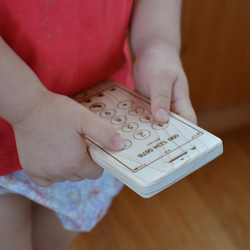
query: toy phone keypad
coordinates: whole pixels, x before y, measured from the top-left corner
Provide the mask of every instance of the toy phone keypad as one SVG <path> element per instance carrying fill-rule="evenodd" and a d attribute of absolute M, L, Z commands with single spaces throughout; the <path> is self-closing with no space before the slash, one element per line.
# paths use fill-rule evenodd
<path fill-rule="evenodd" d="M 168 123 L 160 123 L 155 121 L 151 113 L 149 100 L 142 96 L 112 81 L 108 80 L 100 84 L 80 95 L 75 96 L 75 99 L 98 116 L 111 124 L 120 134 L 125 143 L 125 148 L 120 151 L 113 151 L 103 147 L 98 143 L 89 138 L 90 146 L 90 152 L 93 160 L 113 174 L 119 179 L 143 197 L 149 197 L 157 193 L 208 162 L 222 152 L 222 145 L 221 140 L 178 116 L 171 113 Z M 196 160 L 203 155 L 203 161 Z M 209 155 L 208 159 L 205 155 Z"/>
<path fill-rule="evenodd" d="M 120 85 L 116 86 L 112 86 L 102 91 L 101 96 L 99 92 L 89 97 L 84 104 L 84 99 L 81 103 L 102 118 L 109 121 L 119 132 L 125 143 L 125 149 L 117 152 L 112 152 L 117 160 L 124 163 L 127 168 L 134 172 L 138 171 L 154 162 L 187 143 L 192 141 L 193 139 L 202 134 L 202 132 L 190 126 L 185 126 L 185 130 L 183 130 L 183 125 L 178 121 L 176 117 L 172 117 L 171 123 L 160 123 L 155 121 L 152 116 L 149 109 L 150 108 L 149 103 L 139 99 L 130 92 L 125 91 Z M 112 150 L 103 149 L 110 152 Z M 125 163 L 129 160 L 129 164 Z M 129 101 L 127 99 L 129 94 Z"/>

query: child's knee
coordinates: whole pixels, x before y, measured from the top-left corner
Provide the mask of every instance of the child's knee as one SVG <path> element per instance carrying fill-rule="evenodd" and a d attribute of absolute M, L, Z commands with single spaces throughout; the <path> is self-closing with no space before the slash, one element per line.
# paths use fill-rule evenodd
<path fill-rule="evenodd" d="M 65 250 L 69 249 L 69 247 L 73 244 L 77 237 L 79 233 L 75 232 L 67 231 L 65 230 L 63 233 L 61 230 L 61 234 L 55 234 L 47 235 L 47 237 L 45 239 L 39 238 L 36 237 L 33 242 L 34 249 L 37 250 L 44 250 L 44 249 L 48 250 L 52 250 L 56 249 Z"/>
<path fill-rule="evenodd" d="M 77 232 L 69 231 L 64 228 L 61 223 L 54 211 L 52 211 L 47 208 L 34 203 L 33 204 L 33 216 L 32 220 L 33 224 L 33 241 L 34 249 L 38 250 L 43 249 L 49 250 L 60 249 L 68 249 L 73 242 L 77 238 L 78 234 Z"/>
<path fill-rule="evenodd" d="M 32 230 L 31 215 L 31 202 L 24 197 L 16 194 L 5 194 L 0 196 L 0 225 L 1 223 L 0 232 L 0 249 L 32 249 L 32 240 L 31 234 L 32 236 L 31 228 Z"/>

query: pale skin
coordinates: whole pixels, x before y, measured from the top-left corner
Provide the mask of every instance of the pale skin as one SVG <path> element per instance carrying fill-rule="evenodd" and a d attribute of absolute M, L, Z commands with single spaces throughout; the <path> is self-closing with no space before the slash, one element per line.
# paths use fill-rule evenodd
<path fill-rule="evenodd" d="M 84 138 L 86 134 L 109 148 L 119 150 L 123 148 L 123 140 L 110 125 L 94 116 L 91 112 L 67 97 L 55 94 L 47 90 L 31 70 L 7 45 L 1 38 L 0 40 L 0 116 L 10 123 L 14 129 L 20 161 L 24 170 L 34 183 L 43 187 L 47 187 L 55 182 L 59 182 L 67 180 L 78 181 L 88 178 L 92 179 L 101 176 L 103 169 L 93 162 L 89 155 Z M 180 46 L 180 20 L 181 0 L 142 0 L 136 2 L 131 25 L 131 44 L 136 57 L 133 74 L 137 91 L 151 98 L 152 113 L 157 121 L 166 121 L 170 110 L 196 123 L 196 117 L 190 102 L 187 79 L 183 70 L 179 56 Z M 34 204 L 23 197 L 11 194 L 0 195 L 0 223 L 5 226 L 0 228 L 0 249 L 67 249 L 78 234 L 63 229 L 55 214 L 47 209 Z M 19 231 L 15 235 L 15 241 L 11 240 L 12 232 Z M 12 220 L 15 213 L 16 220 Z"/>

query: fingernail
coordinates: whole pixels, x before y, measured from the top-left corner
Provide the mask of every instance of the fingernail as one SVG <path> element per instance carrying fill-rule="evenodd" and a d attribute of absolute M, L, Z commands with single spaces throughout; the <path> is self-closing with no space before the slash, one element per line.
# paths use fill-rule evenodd
<path fill-rule="evenodd" d="M 118 135 L 120 134 L 116 135 L 113 141 L 113 146 L 119 150 L 123 149 L 125 146 L 124 142 L 120 135 Z"/>
<path fill-rule="evenodd" d="M 168 114 L 166 110 L 161 108 L 157 110 L 155 114 L 156 114 L 156 119 L 159 121 L 168 121 Z"/>

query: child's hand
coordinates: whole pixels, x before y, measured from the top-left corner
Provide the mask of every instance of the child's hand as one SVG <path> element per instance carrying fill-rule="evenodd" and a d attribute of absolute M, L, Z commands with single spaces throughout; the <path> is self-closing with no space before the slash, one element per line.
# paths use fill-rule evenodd
<path fill-rule="evenodd" d="M 151 106 L 153 115 L 156 120 L 164 122 L 168 120 L 168 114 L 170 110 L 194 123 L 197 122 L 195 113 L 190 102 L 187 79 L 183 70 L 179 56 L 177 51 L 161 44 L 151 44 L 153 45 L 141 49 L 139 53 L 137 53 L 137 57 L 134 68 L 134 78 L 137 90 L 146 96 L 151 97 Z"/>
<path fill-rule="evenodd" d="M 46 92 L 45 96 L 41 100 L 26 117 L 13 126 L 16 138 L 17 147 L 21 164 L 24 170 L 28 175 L 32 181 L 41 186 L 45 187 L 57 182 L 68 180 L 77 181 L 87 178 L 97 178 L 102 174 L 103 169 L 92 161 L 88 153 L 87 147 L 85 142 L 84 135 L 88 135 L 95 140 L 112 149 L 118 150 L 123 148 L 123 141 L 112 127 L 89 111 L 84 107 L 67 97 L 54 94 L 50 92 Z"/>

